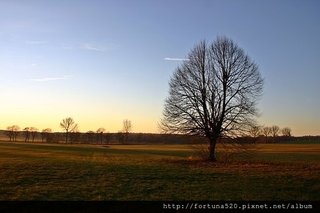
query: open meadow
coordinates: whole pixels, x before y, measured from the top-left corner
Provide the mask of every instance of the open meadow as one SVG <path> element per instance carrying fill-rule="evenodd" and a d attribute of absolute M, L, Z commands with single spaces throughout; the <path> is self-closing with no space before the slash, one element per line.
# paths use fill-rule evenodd
<path fill-rule="evenodd" d="M 197 160 L 194 156 L 193 145 L 76 145 L 54 144 L 33 144 L 5 142 L 0 142 L 0 200 L 7 200 L 145 200 L 282 200 L 320 200 L 320 144 L 259 144 L 254 152 L 244 158 L 238 156 L 232 162 L 226 163 L 221 162 L 213 163 Z"/>

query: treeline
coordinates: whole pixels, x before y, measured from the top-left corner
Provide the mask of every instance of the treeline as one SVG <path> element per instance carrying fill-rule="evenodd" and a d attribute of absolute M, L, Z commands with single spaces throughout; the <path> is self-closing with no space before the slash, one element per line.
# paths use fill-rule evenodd
<path fill-rule="evenodd" d="M 205 143 L 208 141 L 204 137 L 184 135 L 172 134 L 162 134 L 140 133 L 127 133 L 123 132 L 113 133 L 106 133 L 89 131 L 85 133 L 73 132 L 68 133 L 68 144 L 140 144 L 194 144 Z M 47 128 L 41 132 L 35 131 L 35 129 L 31 129 L 30 131 L 16 131 L 0 130 L 0 140 L 3 141 L 22 142 L 51 143 L 66 143 L 66 133 L 62 132 L 50 132 Z M 250 136 L 245 136 L 234 139 L 239 142 L 244 143 L 320 143 L 320 136 L 306 136 L 298 137 L 278 135 L 274 137 L 272 136 L 257 135 L 256 137 Z M 228 143 L 231 139 L 220 139 L 220 142 Z"/>
<path fill-rule="evenodd" d="M 0 140 L 4 141 L 23 142 L 34 142 L 57 143 L 77 144 L 81 143 L 90 144 L 184 144 L 207 143 L 206 137 L 175 134 L 160 134 L 138 133 L 131 133 L 132 125 L 130 120 L 126 119 L 123 122 L 123 129 L 116 133 L 108 133 L 103 127 L 99 128 L 95 131 L 90 131 L 83 133 L 78 130 L 78 124 L 75 123 L 73 119 L 69 117 L 62 120 L 60 126 L 65 132 L 54 132 L 49 128 L 44 129 L 41 131 L 34 127 L 26 127 L 22 129 L 17 125 L 8 126 L 6 130 L 0 130 Z M 320 143 L 320 136 L 315 136 L 293 137 L 291 133 L 291 129 L 287 127 L 281 128 L 275 125 L 271 126 L 252 126 L 248 133 L 236 138 L 220 138 L 218 142 L 223 143 L 230 143 L 234 142 L 247 143 Z"/>
<path fill-rule="evenodd" d="M 246 137 L 254 139 L 257 143 L 278 143 L 284 141 L 288 141 L 292 139 L 292 135 L 291 130 L 289 127 L 280 128 L 279 126 L 275 125 L 271 126 L 252 126 L 249 132 L 248 136 L 246 136 Z"/>
<path fill-rule="evenodd" d="M 68 138 L 67 143 L 70 144 L 193 144 L 205 142 L 207 141 L 203 138 L 198 136 L 193 136 L 174 134 L 162 134 L 140 133 L 128 133 L 124 132 L 112 133 L 106 133 L 89 131 L 85 133 L 79 132 L 68 132 Z M 49 131 L 36 132 L 16 131 L 0 130 L 0 138 L 2 141 L 23 142 L 32 142 L 55 143 L 66 143 L 66 133 L 62 132 L 47 132 Z"/>
<path fill-rule="evenodd" d="M 267 137 L 263 135 L 260 135 L 256 137 L 246 136 L 245 136 L 235 139 L 239 142 L 245 143 L 268 144 L 272 144 L 272 143 L 276 144 L 295 143 L 303 144 L 303 143 L 307 144 L 312 143 L 316 143 L 320 144 L 320 136 L 298 136 L 300 137 L 294 136 L 289 136 L 291 137 L 285 136 L 281 136 L 283 135 L 272 137 L 274 136 L 271 136 Z"/>
<path fill-rule="evenodd" d="M 199 143 L 205 140 L 201 137 L 197 136 L 191 136 L 175 134 L 159 134 L 137 133 L 132 133 L 132 122 L 127 119 L 123 120 L 123 128 L 116 133 L 112 133 L 106 132 L 105 128 L 101 127 L 96 130 L 97 131 L 80 132 L 78 124 L 71 117 L 67 117 L 60 122 L 60 127 L 65 132 L 52 132 L 52 129 L 48 128 L 44 129 L 41 131 L 34 127 L 26 127 L 22 129 L 17 125 L 8 126 L 6 130 L 0 130 L 0 140 L 4 141 L 23 142 L 37 142 L 56 143 L 77 144 L 81 143 L 90 144 L 153 144 L 161 143 L 176 144 L 182 143 L 187 144 Z"/>

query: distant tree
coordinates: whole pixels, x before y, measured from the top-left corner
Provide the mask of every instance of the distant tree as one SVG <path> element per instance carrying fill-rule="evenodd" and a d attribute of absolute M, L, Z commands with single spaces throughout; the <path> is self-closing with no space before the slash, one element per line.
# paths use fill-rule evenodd
<path fill-rule="evenodd" d="M 132 125 L 130 120 L 126 119 L 123 121 L 123 128 L 124 136 L 124 140 L 127 144 L 129 136 L 129 135 L 132 128 Z"/>
<path fill-rule="evenodd" d="M 94 142 L 94 138 L 95 132 L 93 131 L 88 131 L 85 133 L 86 137 L 86 141 L 89 143 L 93 143 Z"/>
<path fill-rule="evenodd" d="M 267 127 L 263 127 L 262 130 L 262 132 L 265 137 L 265 142 L 268 142 L 268 138 L 270 135 L 272 131 L 271 128 L 266 126 Z"/>
<path fill-rule="evenodd" d="M 104 133 L 105 132 L 105 128 L 98 128 L 96 132 L 99 133 Z"/>
<path fill-rule="evenodd" d="M 35 127 L 30 127 L 30 131 L 32 139 L 32 142 L 34 142 L 34 140 L 38 131 L 39 130 Z"/>
<path fill-rule="evenodd" d="M 225 37 L 219 37 L 217 40 L 210 44 L 205 41 L 201 42 L 192 49 L 187 58 L 176 70 L 171 79 L 169 85 L 169 96 L 165 102 L 163 117 L 161 125 L 163 131 L 169 133 L 179 133 L 203 136 L 208 140 L 209 148 L 209 160 L 216 161 L 216 145 L 218 141 L 222 136 L 232 138 L 242 135 L 252 125 L 256 112 L 256 102 L 262 93 L 263 81 L 256 63 L 232 40 Z"/>
<path fill-rule="evenodd" d="M 44 129 L 43 129 L 41 133 L 41 141 L 43 142 L 45 139 L 47 143 L 48 142 L 49 142 L 48 138 L 49 140 L 49 134 L 52 133 L 52 129 L 48 128 Z"/>
<path fill-rule="evenodd" d="M 101 145 L 103 142 L 103 134 L 105 131 L 105 129 L 104 128 L 99 128 L 96 132 L 98 135 L 98 137 Z"/>
<path fill-rule="evenodd" d="M 20 127 L 18 125 L 14 125 L 12 126 L 8 126 L 7 129 L 7 136 L 9 137 L 10 141 L 17 141 L 17 137 L 19 133 Z"/>
<path fill-rule="evenodd" d="M 73 119 L 74 118 L 69 117 L 64 119 L 63 119 L 61 123 L 60 121 L 60 127 L 66 132 L 65 135 L 65 142 L 68 143 L 69 133 L 74 131 L 78 129 L 78 126 Z"/>
<path fill-rule="evenodd" d="M 131 131 L 132 127 L 131 121 L 127 119 L 126 118 L 123 122 L 123 132 L 125 133 L 129 133 Z"/>
<path fill-rule="evenodd" d="M 291 129 L 287 127 L 286 127 L 282 129 L 281 132 L 283 136 L 287 137 L 291 137 Z"/>
<path fill-rule="evenodd" d="M 279 126 L 274 125 L 271 127 L 271 131 L 272 135 L 274 138 L 278 136 L 280 130 Z"/>
<path fill-rule="evenodd" d="M 249 129 L 249 132 L 250 136 L 255 138 L 259 136 L 261 133 L 261 127 L 254 125 Z"/>
<path fill-rule="evenodd" d="M 7 129 L 6 134 L 9 138 L 10 142 L 11 141 L 15 140 L 13 138 L 14 134 L 13 131 L 13 127 L 12 126 L 8 126 Z"/>
<path fill-rule="evenodd" d="M 19 133 L 20 127 L 17 125 L 13 125 L 14 135 L 14 141 L 17 141 L 17 137 Z"/>
<path fill-rule="evenodd" d="M 23 129 L 25 137 L 25 142 L 28 142 L 30 138 L 30 128 L 28 127 L 26 127 Z"/>

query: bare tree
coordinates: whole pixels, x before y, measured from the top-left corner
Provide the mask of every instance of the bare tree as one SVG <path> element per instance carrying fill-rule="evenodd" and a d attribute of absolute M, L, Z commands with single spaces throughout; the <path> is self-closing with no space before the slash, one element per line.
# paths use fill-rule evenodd
<path fill-rule="evenodd" d="M 41 141 L 43 142 L 45 139 L 47 143 L 49 140 L 48 141 L 49 135 L 52 131 L 50 128 L 45 128 L 47 129 L 43 129 L 41 133 Z"/>
<path fill-rule="evenodd" d="M 278 136 L 280 130 L 279 126 L 274 125 L 271 127 L 271 131 L 272 135 L 274 138 Z"/>
<path fill-rule="evenodd" d="M 104 133 L 105 132 L 105 128 L 98 128 L 96 132 L 99 133 Z"/>
<path fill-rule="evenodd" d="M 30 127 L 30 131 L 32 139 L 32 142 L 34 142 L 35 137 L 38 131 L 39 130 L 35 127 Z"/>
<path fill-rule="evenodd" d="M 85 133 L 87 143 L 88 142 L 89 143 L 93 143 L 94 141 L 94 135 L 95 135 L 94 131 L 90 131 L 92 130 L 88 131 Z"/>
<path fill-rule="evenodd" d="M 283 136 L 287 137 L 291 137 L 291 129 L 287 127 L 286 127 L 282 129 L 281 132 Z"/>
<path fill-rule="evenodd" d="M 265 137 L 265 142 L 268 142 L 268 136 L 270 136 L 271 132 L 272 132 L 271 127 L 266 127 L 268 126 L 262 128 L 262 132 Z"/>
<path fill-rule="evenodd" d="M 218 140 L 221 136 L 228 137 L 235 137 L 247 130 L 251 125 L 256 114 L 256 103 L 262 92 L 263 84 L 263 80 L 259 72 L 258 67 L 240 47 L 230 39 L 220 36 L 217 40 L 210 44 L 205 41 L 201 42 L 191 50 L 188 56 L 188 60 L 184 61 L 176 70 L 171 79 L 169 85 L 170 89 L 169 96 L 166 100 L 161 125 L 162 129 L 167 132 L 176 133 L 192 134 L 204 136 L 208 139 L 209 145 L 209 160 L 216 161 L 216 145 Z"/>
<path fill-rule="evenodd" d="M 130 132 L 132 128 L 132 125 L 130 120 L 126 119 L 123 121 L 123 125 L 124 139 L 123 137 L 124 142 L 128 142 Z"/>
<path fill-rule="evenodd" d="M 166 100 L 161 126 L 163 130 L 170 132 L 193 134 L 204 136 L 209 140 L 209 160 L 216 161 L 216 145 L 218 140 L 221 136 L 228 137 L 235 137 L 244 132 L 252 125 L 256 110 L 255 106 L 258 98 L 262 94 L 263 81 L 261 77 L 257 66 L 236 43 L 225 37 L 219 37 L 217 40 L 210 44 L 205 41 L 201 42 L 191 50 L 188 56 L 188 60 L 184 61 L 176 70 L 169 84 L 170 89 L 169 96 Z"/>
<path fill-rule="evenodd" d="M 20 127 L 17 125 L 13 125 L 14 139 L 14 141 L 17 141 L 17 137 L 19 133 Z"/>
<path fill-rule="evenodd" d="M 96 132 L 98 135 L 100 143 L 101 145 L 103 142 L 103 134 L 105 131 L 105 129 L 103 128 L 99 128 Z"/>
<path fill-rule="evenodd" d="M 28 142 L 30 138 L 30 128 L 28 127 L 26 127 L 23 129 L 25 137 L 25 142 Z"/>
<path fill-rule="evenodd" d="M 131 131 L 132 127 L 131 121 L 127 119 L 126 118 L 123 122 L 123 132 L 125 133 L 129 133 Z"/>
<path fill-rule="evenodd" d="M 78 126 L 74 121 L 73 118 L 69 117 L 64 119 L 63 119 L 61 123 L 60 121 L 60 126 L 64 131 L 65 129 L 66 134 L 65 135 L 65 142 L 68 143 L 68 141 L 69 133 L 74 131 L 77 130 Z"/>
<path fill-rule="evenodd" d="M 14 135 L 13 131 L 13 127 L 12 126 L 8 126 L 7 129 L 6 133 L 9 138 L 10 141 L 13 141 L 13 135 Z"/>
<path fill-rule="evenodd" d="M 10 139 L 10 141 L 17 141 L 17 137 L 19 133 L 20 127 L 18 125 L 14 125 L 12 126 L 8 126 L 7 129 L 7 134 Z"/>
<path fill-rule="evenodd" d="M 261 127 L 256 125 L 254 125 L 249 129 L 249 133 L 251 137 L 257 138 L 261 133 Z"/>

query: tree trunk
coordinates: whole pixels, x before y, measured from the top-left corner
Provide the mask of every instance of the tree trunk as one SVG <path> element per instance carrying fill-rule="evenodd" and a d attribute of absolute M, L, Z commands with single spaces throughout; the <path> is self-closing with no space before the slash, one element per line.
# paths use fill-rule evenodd
<path fill-rule="evenodd" d="M 216 157 L 216 153 L 215 153 L 217 138 L 215 137 L 211 138 L 209 138 L 209 160 L 213 162 L 217 161 Z"/>
<path fill-rule="evenodd" d="M 66 145 L 68 142 L 68 131 L 66 131 Z"/>

